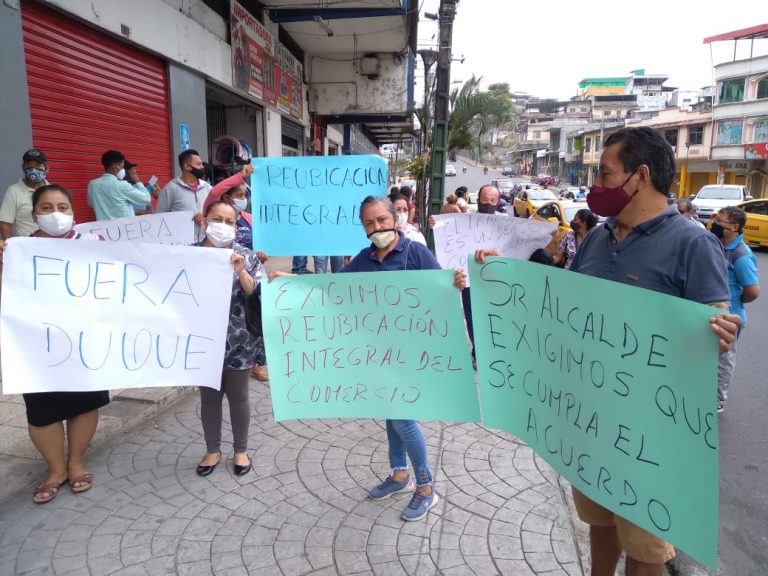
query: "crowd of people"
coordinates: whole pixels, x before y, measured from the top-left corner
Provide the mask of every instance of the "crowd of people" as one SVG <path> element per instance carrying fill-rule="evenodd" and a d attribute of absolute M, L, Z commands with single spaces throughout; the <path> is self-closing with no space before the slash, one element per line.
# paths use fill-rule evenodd
<path fill-rule="evenodd" d="M 661 134 L 648 128 L 627 128 L 606 138 L 597 178 L 587 198 L 588 209 L 579 210 L 554 254 L 540 249 L 530 259 L 603 279 L 633 285 L 717 307 L 709 327 L 718 335 L 721 354 L 718 375 L 718 411 L 723 411 L 733 374 L 737 339 L 747 321 L 744 305 L 760 295 L 755 258 L 743 240 L 745 212 L 734 206 L 719 211 L 710 232 L 698 222 L 688 200 L 669 207 L 666 194 L 674 178 L 674 155 Z M 248 212 L 247 185 L 254 168 L 245 162 L 238 173 L 211 186 L 201 156 L 194 150 L 183 151 L 178 158 L 180 175 L 161 188 L 150 190 L 141 182 L 136 167 L 120 151 L 108 150 L 101 157 L 104 173 L 88 185 L 88 201 L 98 219 L 119 218 L 149 211 L 164 212 L 187 210 L 194 214 L 195 246 L 232 249 L 232 286 L 229 322 L 220 391 L 200 387 L 201 417 L 206 450 L 196 470 L 202 477 L 212 473 L 221 460 L 222 401 L 227 396 L 233 435 L 233 473 L 244 476 L 252 469 L 247 444 L 250 415 L 249 375 L 267 381 L 263 340 L 245 317 L 267 275 L 263 265 L 269 256 L 251 249 L 253 220 Z M 97 426 L 98 410 L 109 402 L 108 392 L 48 392 L 24 395 L 31 440 L 48 465 L 48 472 L 32 496 L 36 503 L 50 502 L 66 482 L 74 493 L 88 490 L 94 482 L 85 465 L 84 454 Z M 367 272 L 441 268 L 414 222 L 416 214 L 414 191 L 406 186 L 391 189 L 388 197 L 367 197 L 360 205 L 360 220 L 370 244 L 352 257 L 314 256 L 314 273 L 335 272 Z M 0 211 L 2 239 L 24 236 L 97 241 L 104 238 L 75 232 L 71 192 L 49 182 L 46 155 L 34 148 L 22 155 L 22 178 L 7 189 Z M 579 516 L 591 525 L 593 574 L 612 574 L 622 551 L 626 551 L 628 575 L 660 574 L 660 567 L 675 554 L 670 545 L 573 490 Z M 428 461 L 426 444 L 418 422 L 411 420 L 386 420 L 391 473 L 368 493 L 376 501 L 403 492 L 414 492 L 401 515 L 405 521 L 421 520 L 438 501 Z M 502 197 L 494 185 L 483 185 L 477 192 L 478 213 L 497 214 Z M 442 214 L 467 212 L 466 188 L 461 187 L 446 198 Z M 469 334 L 473 341 L 471 305 L 462 270 L 455 271 L 455 285 L 461 290 Z M 307 257 L 294 257 L 291 273 L 300 274 L 307 271 Z M 474 254 L 479 262 L 499 252 L 491 246 Z M 608 219 L 598 226 L 598 215 Z"/>

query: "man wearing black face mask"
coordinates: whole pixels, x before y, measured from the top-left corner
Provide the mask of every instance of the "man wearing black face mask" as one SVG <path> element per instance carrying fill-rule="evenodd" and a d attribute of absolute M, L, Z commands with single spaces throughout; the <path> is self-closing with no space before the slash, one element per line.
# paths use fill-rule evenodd
<path fill-rule="evenodd" d="M 494 185 L 484 185 L 479 189 L 478 196 L 478 207 L 477 209 L 478 213 L 487 214 L 497 214 L 497 210 L 500 199 L 500 192 Z"/>
<path fill-rule="evenodd" d="M 203 179 L 206 175 L 203 162 L 198 152 L 192 148 L 179 153 L 178 161 L 182 172 L 180 176 L 172 180 L 160 191 L 155 212 L 192 211 L 194 215 L 196 241 L 202 241 L 205 237 L 205 233 L 200 225 L 203 217 L 203 207 L 211 188 L 210 184 Z"/>
<path fill-rule="evenodd" d="M 730 296 L 730 312 L 741 317 L 741 330 L 746 326 L 747 318 L 744 304 L 756 300 L 759 295 L 759 281 L 756 260 L 751 250 L 743 241 L 743 229 L 746 223 L 746 214 L 742 208 L 732 206 L 721 209 L 717 214 L 711 228 L 712 233 L 719 239 L 723 246 L 726 259 L 728 263 L 728 281 Z M 723 413 L 729 389 L 735 368 L 735 363 L 737 339 L 734 339 L 728 351 L 720 356 L 718 368 L 717 412 Z"/>
<path fill-rule="evenodd" d="M 47 178 L 47 160 L 45 154 L 37 149 L 31 149 L 24 153 L 22 160 L 23 177 L 17 182 L 7 188 L 0 210 L 0 235 L 4 241 L 13 236 L 28 236 L 38 229 L 32 217 L 32 193 L 41 186 L 48 184 Z"/>

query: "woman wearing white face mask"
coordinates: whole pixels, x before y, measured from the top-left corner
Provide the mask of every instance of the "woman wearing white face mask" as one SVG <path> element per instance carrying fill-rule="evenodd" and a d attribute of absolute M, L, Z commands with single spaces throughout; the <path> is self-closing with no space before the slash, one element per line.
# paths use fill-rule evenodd
<path fill-rule="evenodd" d="M 252 215 L 246 211 L 248 201 L 246 194 L 245 186 L 254 170 L 252 164 L 245 164 L 237 174 L 222 181 L 212 188 L 204 204 L 203 211 L 214 202 L 223 201 L 233 206 L 238 215 L 236 226 L 235 243 L 253 249 L 252 228 Z M 251 374 L 260 381 L 267 381 L 269 377 L 266 365 L 266 358 L 262 339 L 260 339 L 255 355 Z M 261 251 L 254 251 L 262 264 L 268 260 L 268 255 Z"/>
<path fill-rule="evenodd" d="M 98 421 L 98 409 L 110 403 L 108 391 L 90 392 L 48 392 L 23 394 L 30 438 L 48 466 L 47 475 L 34 490 L 33 502 L 40 504 L 53 500 L 63 484 L 68 482 L 73 493 L 84 492 L 92 487 L 93 475 L 85 468 L 84 455 L 96 429 Z M 44 238 L 103 240 L 99 235 L 76 233 L 72 228 L 74 222 L 71 194 L 67 189 L 56 185 L 45 185 L 34 191 L 32 199 L 33 211 L 32 216 L 39 229 L 30 236 Z M 64 450 L 65 436 L 67 445 L 66 456 Z M 0 241 L 0 250 L 4 249 L 4 244 Z M 66 245 L 61 249 L 66 252 Z"/>
<path fill-rule="evenodd" d="M 254 291 L 265 272 L 259 260 L 253 252 L 235 241 L 237 216 L 235 209 L 229 204 L 220 200 L 209 205 L 205 211 L 203 223 L 206 239 L 196 245 L 215 248 L 230 248 L 234 251 L 231 257 L 233 268 L 231 303 L 220 391 L 200 386 L 201 406 L 201 417 L 207 449 L 206 453 L 197 468 L 197 475 L 204 476 L 211 474 L 221 459 L 222 396 L 227 395 L 230 412 L 234 450 L 233 461 L 235 474 L 239 476 L 247 474 L 251 469 L 251 464 L 247 451 L 247 442 L 250 417 L 249 388 L 250 368 L 261 337 L 251 332 L 246 323 L 246 300 Z"/>
<path fill-rule="evenodd" d="M 406 197 L 399 195 L 395 195 L 389 197 L 397 213 L 398 218 L 397 225 L 397 229 L 403 232 L 408 239 L 417 242 L 426 246 L 426 241 L 422 233 L 414 226 L 408 222 L 410 208 Z"/>

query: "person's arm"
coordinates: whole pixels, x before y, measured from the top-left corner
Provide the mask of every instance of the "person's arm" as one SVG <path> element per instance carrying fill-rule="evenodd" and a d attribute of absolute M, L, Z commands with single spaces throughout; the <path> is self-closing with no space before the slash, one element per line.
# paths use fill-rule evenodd
<path fill-rule="evenodd" d="M 230 259 L 235 273 L 246 296 L 252 294 L 255 289 L 256 281 L 251 275 L 245 267 L 245 256 L 236 252 L 232 252 Z"/>
<path fill-rule="evenodd" d="M 567 255 L 567 240 L 566 240 L 568 233 L 566 233 L 562 238 L 559 244 L 557 251 L 553 256 L 553 262 L 556 266 L 560 264 Z M 557 231 L 557 228 L 553 233 L 554 235 Z"/>
<path fill-rule="evenodd" d="M 757 299 L 760 291 L 759 286 L 759 280 L 756 261 L 753 255 L 747 254 L 737 259 L 734 263 L 734 269 L 738 283 L 743 287 L 741 297 L 742 303 L 748 303 Z"/>
<path fill-rule="evenodd" d="M 156 213 L 170 212 L 172 203 L 171 200 L 171 191 L 172 183 L 170 182 L 159 192 L 157 202 L 155 208 Z"/>
<path fill-rule="evenodd" d="M 138 182 L 133 185 L 127 182 L 119 181 L 119 188 L 120 191 L 128 202 L 135 205 L 143 205 L 145 206 L 151 203 L 151 195 L 142 183 Z"/>
<path fill-rule="evenodd" d="M 12 225 L 16 217 L 16 200 L 11 187 L 6 192 L 1 206 L 0 207 L 0 233 L 4 241 L 11 237 L 12 233 Z"/>

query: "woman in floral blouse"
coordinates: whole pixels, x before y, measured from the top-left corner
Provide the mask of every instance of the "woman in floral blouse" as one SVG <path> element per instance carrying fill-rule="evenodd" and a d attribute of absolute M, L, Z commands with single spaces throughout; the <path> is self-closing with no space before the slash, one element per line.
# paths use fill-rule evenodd
<path fill-rule="evenodd" d="M 564 268 L 569 269 L 578 248 L 589 231 L 597 225 L 598 221 L 598 217 L 588 209 L 585 208 L 578 211 L 571 222 L 571 226 L 572 230 L 565 234 L 561 241 L 557 252 L 554 256 L 554 265 L 560 265 L 565 260 Z"/>
<path fill-rule="evenodd" d="M 250 370 L 255 352 L 261 337 L 249 331 L 246 322 L 246 301 L 266 273 L 255 253 L 235 242 L 237 214 L 233 206 L 223 201 L 217 201 L 210 204 L 205 211 L 203 224 L 207 239 L 196 245 L 217 248 L 230 248 L 234 251 L 231 257 L 233 268 L 231 303 L 223 370 L 220 390 L 200 386 L 201 406 L 201 417 L 207 449 L 206 453 L 197 468 L 197 475 L 206 476 L 213 472 L 221 458 L 221 447 L 222 403 L 225 394 L 228 400 L 233 438 L 233 454 L 234 473 L 239 476 L 247 474 L 251 469 L 251 464 L 247 451 L 247 441 L 250 417 L 249 386 Z"/>

